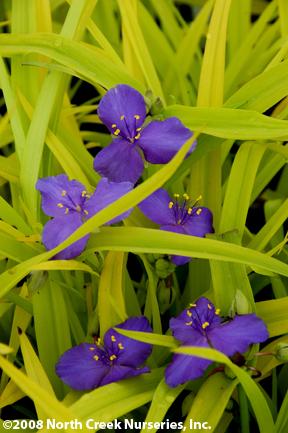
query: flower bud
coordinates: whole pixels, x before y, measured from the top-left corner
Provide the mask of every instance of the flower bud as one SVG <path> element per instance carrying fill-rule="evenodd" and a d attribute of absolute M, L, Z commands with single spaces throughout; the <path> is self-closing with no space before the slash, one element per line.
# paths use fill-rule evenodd
<path fill-rule="evenodd" d="M 168 261 L 162 258 L 161 258 L 157 260 L 155 266 L 156 271 L 156 275 L 160 278 L 167 278 L 175 269 L 175 265 Z"/>
<path fill-rule="evenodd" d="M 278 343 L 275 347 L 275 356 L 278 361 L 284 362 L 288 362 L 288 343 L 284 343 L 284 342 L 282 343 Z"/>

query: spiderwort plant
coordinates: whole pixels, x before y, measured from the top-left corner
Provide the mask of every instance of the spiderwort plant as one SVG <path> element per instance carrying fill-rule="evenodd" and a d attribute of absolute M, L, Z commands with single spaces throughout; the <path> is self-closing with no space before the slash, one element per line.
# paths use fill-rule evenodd
<path fill-rule="evenodd" d="M 183 346 L 196 346 L 216 349 L 230 357 L 237 353 L 244 353 L 248 348 L 250 344 L 263 342 L 268 339 L 269 335 L 266 326 L 262 320 L 254 314 L 237 315 L 232 319 L 228 321 L 224 321 L 219 316 L 220 310 L 215 308 L 213 304 L 206 297 L 202 297 L 194 304 L 190 304 L 189 308 L 185 309 L 178 317 L 170 319 L 170 327 L 175 338 L 181 342 Z M 187 381 L 201 377 L 206 369 L 213 361 L 188 355 L 179 354 L 175 354 L 165 373 L 166 382 L 169 386 L 174 387 Z"/>
<path fill-rule="evenodd" d="M 90 218 L 102 209 L 128 192 L 133 188 L 133 184 L 127 182 L 117 183 L 111 182 L 104 178 L 100 180 L 95 191 L 92 195 L 88 194 L 85 187 L 81 183 L 76 180 L 68 180 L 67 175 L 62 174 L 44 178 L 38 180 L 36 187 L 42 194 L 42 208 L 45 213 L 54 218 L 47 222 L 43 230 L 42 240 L 45 246 L 48 250 L 53 249 L 68 237 L 88 219 Z M 55 255 L 55 259 L 70 259 L 79 255 L 84 249 L 90 236 L 87 235 Z M 110 224 L 120 221 L 128 216 L 131 211 L 127 211 L 107 223 Z"/>
<path fill-rule="evenodd" d="M 89 390 L 114 382 L 127 378 L 139 375 L 150 371 L 148 367 L 141 367 L 150 355 L 153 347 L 149 344 L 140 342 L 119 334 L 115 329 L 111 328 L 104 335 L 103 344 L 99 338 L 96 344 L 83 343 L 68 350 L 61 356 L 56 366 L 56 372 L 62 381 L 74 389 L 79 390 Z M 116 326 L 116 328 L 148 332 L 153 332 L 146 317 L 131 317 L 124 322 Z"/>
<path fill-rule="evenodd" d="M 192 203 L 189 196 L 185 193 L 181 198 L 179 194 L 174 194 L 173 200 L 164 189 L 159 189 L 139 204 L 139 207 L 144 214 L 154 222 L 160 225 L 160 229 L 163 230 L 170 231 L 182 234 L 186 234 L 194 236 L 203 237 L 208 233 L 213 233 L 213 216 L 209 208 L 196 206 L 201 197 L 200 196 L 196 202 Z M 176 265 L 182 265 L 190 261 L 191 257 L 179 256 L 172 256 L 172 262 Z"/>
<path fill-rule="evenodd" d="M 153 164 L 163 164 L 168 162 L 177 152 L 184 143 L 192 136 L 192 132 L 183 125 L 175 116 L 162 121 L 151 121 L 148 125 L 143 126 L 146 116 L 145 100 L 139 92 L 127 85 L 121 84 L 109 90 L 102 99 L 99 105 L 98 112 L 99 117 L 115 138 L 110 145 L 99 152 L 94 159 L 94 169 L 101 175 L 106 177 L 115 182 L 129 181 L 134 183 L 138 180 L 142 173 L 144 168 L 144 163 L 141 154 L 142 152 L 146 160 Z M 194 150 L 196 143 L 195 141 L 191 146 L 190 153 Z"/>

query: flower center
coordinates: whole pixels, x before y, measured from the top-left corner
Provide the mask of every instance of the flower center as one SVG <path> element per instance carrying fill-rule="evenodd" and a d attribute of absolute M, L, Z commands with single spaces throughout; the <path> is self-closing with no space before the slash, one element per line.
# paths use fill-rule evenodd
<path fill-rule="evenodd" d="M 101 351 L 98 355 L 94 355 L 93 358 L 95 361 L 99 361 L 99 360 L 103 363 L 108 366 L 112 366 L 116 361 L 119 357 L 120 352 L 125 349 L 124 348 L 123 344 L 116 339 L 115 335 L 111 335 L 111 343 L 108 347 L 104 346 L 103 345 L 101 340 L 99 337 L 95 343 Z M 96 350 L 95 346 L 91 346 L 90 349 L 92 351 Z"/>
<path fill-rule="evenodd" d="M 113 135 L 117 137 L 117 136 L 121 136 L 122 138 L 126 139 L 132 143 L 134 143 L 134 141 L 139 139 L 141 135 L 140 132 L 142 128 L 136 125 L 139 124 L 140 117 L 137 113 L 132 117 L 134 118 L 134 122 L 127 122 L 125 115 L 121 115 L 119 124 L 114 123 L 111 126 L 113 130 Z"/>
<path fill-rule="evenodd" d="M 200 215 L 202 211 L 201 207 L 197 209 L 193 209 L 202 198 L 201 194 L 196 201 L 192 202 L 189 196 L 185 192 L 180 198 L 180 194 L 176 193 L 172 196 L 174 196 L 174 200 L 171 200 L 168 205 L 168 208 L 172 210 L 175 220 L 175 224 L 180 225 L 185 224 L 190 217 L 195 214 Z"/>
<path fill-rule="evenodd" d="M 57 203 L 57 207 L 61 209 L 65 207 L 65 212 L 63 213 L 67 214 L 71 211 L 75 211 L 84 214 L 84 216 L 88 216 L 88 211 L 82 208 L 84 204 L 90 197 L 90 196 L 85 189 L 81 192 L 81 196 L 79 197 L 79 201 L 76 202 L 66 190 L 62 190 L 61 195 L 63 198 L 63 202 L 61 202 Z"/>
<path fill-rule="evenodd" d="M 199 313 L 197 306 L 197 304 L 190 304 L 186 310 L 187 318 L 187 322 L 184 323 L 188 326 L 191 326 L 199 331 L 206 336 L 206 329 L 210 327 L 213 323 L 215 319 L 215 316 L 219 316 L 220 312 L 220 309 L 215 309 L 212 305 L 208 303 L 207 306 L 207 310 L 203 312 Z"/>

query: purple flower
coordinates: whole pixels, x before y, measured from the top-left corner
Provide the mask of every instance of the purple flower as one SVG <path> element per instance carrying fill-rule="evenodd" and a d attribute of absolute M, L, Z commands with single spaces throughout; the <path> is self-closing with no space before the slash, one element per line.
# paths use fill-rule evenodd
<path fill-rule="evenodd" d="M 151 353 L 152 347 L 150 344 L 140 342 L 124 336 L 120 334 L 111 327 L 105 334 L 103 344 L 98 340 L 97 344 L 83 343 L 68 350 L 61 356 L 56 366 L 56 372 L 63 382 L 72 388 L 78 390 L 89 390 L 130 377 L 137 376 L 143 373 L 150 372 L 148 367 L 139 368 L 146 360 Z M 153 332 L 146 317 L 132 317 L 117 326 L 117 328 L 147 332 Z"/>
<path fill-rule="evenodd" d="M 197 201 L 191 204 L 189 196 L 183 193 L 182 199 L 179 194 L 174 194 L 173 200 L 164 189 L 159 189 L 139 204 L 139 207 L 144 214 L 154 222 L 160 225 L 160 229 L 163 230 L 170 231 L 182 234 L 186 234 L 194 236 L 203 237 L 208 233 L 213 233 L 213 217 L 211 212 L 208 208 L 196 206 Z M 182 265 L 190 261 L 191 257 L 179 256 L 172 256 L 172 262 L 176 265 Z"/>
<path fill-rule="evenodd" d="M 173 335 L 185 346 L 194 346 L 215 348 L 226 355 L 230 357 L 238 352 L 242 353 L 246 351 L 250 344 L 264 342 L 269 336 L 267 329 L 263 321 L 254 314 L 237 315 L 231 320 L 224 322 L 219 316 L 219 309 L 215 309 L 214 305 L 205 297 L 201 297 L 195 304 L 190 304 L 189 308 L 185 309 L 178 317 L 170 319 L 170 325 Z M 180 354 L 175 354 L 170 365 L 166 368 L 165 377 L 166 381 L 169 386 L 174 387 L 187 381 L 200 377 L 208 366 L 212 361 L 192 356 Z"/>
<path fill-rule="evenodd" d="M 94 169 L 101 175 L 106 177 L 115 182 L 129 181 L 135 183 L 141 175 L 144 168 L 144 164 L 141 155 L 143 153 L 146 160 L 151 163 L 156 164 L 163 164 L 168 162 L 176 153 L 180 148 L 192 135 L 191 131 L 185 127 L 177 118 L 173 117 L 167 119 L 163 121 L 152 121 L 147 126 L 143 127 L 146 115 L 146 111 L 144 98 L 139 92 L 127 85 L 121 84 L 109 90 L 99 103 L 98 112 L 99 117 L 115 138 L 110 145 L 99 152 L 95 158 L 94 163 Z M 190 152 L 196 147 L 196 140 L 191 147 Z"/>
<path fill-rule="evenodd" d="M 69 180 L 65 174 L 43 178 L 38 180 L 36 187 L 42 194 L 42 208 L 45 213 L 54 218 L 47 222 L 44 228 L 42 238 L 45 247 L 49 250 L 54 248 L 66 239 L 88 219 L 117 199 L 128 192 L 133 188 L 133 184 L 128 182 L 116 183 L 110 182 L 104 178 L 100 180 L 94 193 L 90 196 L 81 183 L 75 180 Z M 55 255 L 55 259 L 70 259 L 79 255 L 84 249 L 89 238 L 88 234 L 59 253 Z M 120 221 L 128 216 L 131 211 L 128 211 L 110 221 L 108 225 Z"/>

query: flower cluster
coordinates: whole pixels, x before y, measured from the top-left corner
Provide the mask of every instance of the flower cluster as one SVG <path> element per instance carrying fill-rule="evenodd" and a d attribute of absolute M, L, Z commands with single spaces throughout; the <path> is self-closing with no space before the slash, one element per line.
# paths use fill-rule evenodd
<path fill-rule="evenodd" d="M 103 344 L 98 340 L 96 344 L 83 343 L 70 349 L 62 355 L 56 367 L 56 371 L 59 377 L 72 388 L 79 390 L 90 390 L 106 384 L 149 372 L 148 367 L 141 367 L 151 353 L 152 346 L 124 336 L 119 334 L 116 329 L 122 329 L 146 332 L 153 332 L 146 317 L 132 317 L 115 327 L 108 330 L 104 337 Z M 244 353 L 251 344 L 263 342 L 269 337 L 266 326 L 263 321 L 254 314 L 238 315 L 228 321 L 224 321 L 219 317 L 220 312 L 207 298 L 201 297 L 196 303 L 192 304 L 177 317 L 170 320 L 170 327 L 174 336 L 185 346 L 211 347 L 216 349 L 230 357 L 237 353 Z M 171 387 L 175 387 L 188 381 L 201 377 L 206 369 L 213 362 L 208 360 L 188 355 L 174 354 L 172 361 L 165 370 L 165 382 Z"/>
<path fill-rule="evenodd" d="M 173 117 L 162 121 L 154 120 L 144 126 L 146 115 L 145 100 L 139 92 L 127 85 L 121 84 L 114 88 L 110 89 L 102 99 L 98 108 L 99 117 L 114 137 L 112 143 L 97 154 L 94 161 L 94 168 L 103 177 L 98 184 L 96 190 L 93 194 L 87 193 L 86 188 L 76 180 L 68 180 L 66 175 L 53 176 L 41 179 L 37 183 L 36 188 L 42 193 L 42 208 L 45 213 L 53 218 L 44 227 L 42 239 L 47 249 L 52 249 L 59 245 L 87 220 L 99 211 L 131 190 L 134 184 L 140 177 L 144 168 L 143 155 L 148 162 L 155 164 L 163 164 L 168 162 L 177 152 L 184 143 L 192 136 L 192 132 L 183 125 L 177 118 Z M 78 256 L 84 249 L 90 236 L 87 235 L 59 253 L 55 255 L 54 259 L 68 259 Z M 125 218 L 129 215 L 129 210 L 108 223 L 112 224 Z M 191 146 L 190 153 L 195 149 L 196 141 Z M 198 235 L 197 230 L 190 234 Z M 174 227 L 173 231 L 177 231 Z"/>
<path fill-rule="evenodd" d="M 59 245 L 92 216 L 131 190 L 142 174 L 144 167 L 144 160 L 153 164 L 165 164 L 173 157 L 184 143 L 192 137 L 192 132 L 174 117 L 163 120 L 150 120 L 146 112 L 145 100 L 139 92 L 123 83 L 108 91 L 99 104 L 98 115 L 113 136 L 112 143 L 98 153 L 94 160 L 94 168 L 102 177 L 94 192 L 89 192 L 78 180 L 69 180 L 65 174 L 43 178 L 38 181 L 36 187 L 42 193 L 42 208 L 45 214 L 53 218 L 46 223 L 43 232 L 43 242 L 47 249 L 52 249 Z M 62 355 L 56 366 L 57 375 L 69 386 L 78 390 L 90 390 L 114 382 L 148 372 L 149 368 L 143 365 L 151 353 L 152 346 L 124 336 L 116 329 L 153 332 L 146 317 L 131 317 L 124 322 L 108 330 L 104 336 L 103 343 L 99 339 L 95 344 L 83 343 L 70 349 Z M 212 303 L 203 296 L 178 316 L 170 320 L 170 327 L 175 338 L 184 346 L 212 347 L 229 356 L 246 351 L 250 344 L 262 342 L 269 338 L 265 324 L 255 314 L 237 315 L 231 320 L 223 321 Z M 163 230 L 186 235 L 201 237 L 213 232 L 213 216 L 209 209 L 199 205 L 200 196 L 194 203 L 187 194 L 176 194 L 171 198 L 164 189 L 159 189 L 139 204 L 140 210 Z M 174 354 L 172 361 L 166 369 L 165 378 L 168 385 L 174 387 L 187 381 L 201 376 L 212 361 L 182 354 Z M 85 248 L 90 235 L 87 235 L 55 255 L 54 259 L 70 259 L 79 255 Z M 182 256 L 172 256 L 171 260 L 176 265 L 183 265 L 192 259 Z M 130 210 L 110 220 L 107 224 L 111 224 L 121 221 L 130 214 Z M 196 141 L 191 146 L 189 154 L 195 149 Z"/>

